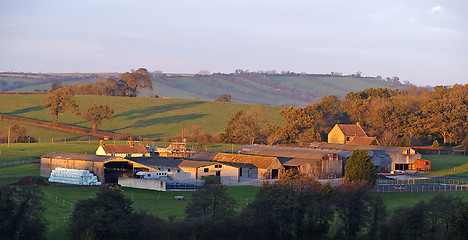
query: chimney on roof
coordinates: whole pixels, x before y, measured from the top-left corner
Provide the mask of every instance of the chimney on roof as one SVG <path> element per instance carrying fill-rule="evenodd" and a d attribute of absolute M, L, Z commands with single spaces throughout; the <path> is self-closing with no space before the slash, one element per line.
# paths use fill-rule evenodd
<path fill-rule="evenodd" d="M 130 147 L 131 145 L 133 148 L 134 145 L 132 140 L 131 139 L 128 143 Z"/>
<path fill-rule="evenodd" d="M 100 146 L 104 146 L 105 145 L 103 140 L 100 140 Z"/>

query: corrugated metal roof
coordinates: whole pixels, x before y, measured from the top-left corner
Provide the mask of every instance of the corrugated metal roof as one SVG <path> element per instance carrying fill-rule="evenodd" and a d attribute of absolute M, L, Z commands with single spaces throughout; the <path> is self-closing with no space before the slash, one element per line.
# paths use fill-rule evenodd
<path fill-rule="evenodd" d="M 194 159 L 214 161 L 237 167 L 254 167 L 263 169 L 267 169 L 274 161 L 278 161 L 279 160 L 275 157 L 238 154 L 217 153 L 215 152 L 202 152 L 195 155 L 191 158 Z"/>
<path fill-rule="evenodd" d="M 75 153 L 71 153 L 53 152 L 54 153 L 50 153 L 43 156 L 41 157 L 48 158 L 65 159 L 74 160 L 78 160 L 91 161 L 104 162 L 115 158 L 117 157 L 88 154 Z"/>
<path fill-rule="evenodd" d="M 214 161 L 231 163 L 235 163 L 241 165 L 252 165 L 256 167 L 261 169 L 265 169 L 269 168 L 271 164 L 275 161 L 278 161 L 278 159 L 274 157 L 257 156 L 253 155 L 235 154 L 217 153 L 213 160 Z"/>
<path fill-rule="evenodd" d="M 320 160 L 304 159 L 292 158 L 294 159 L 283 159 L 286 161 L 281 161 L 283 165 L 288 166 L 296 166 L 312 162 L 318 161 Z"/>
<path fill-rule="evenodd" d="M 208 166 L 216 164 L 216 162 L 192 160 L 176 159 L 168 158 L 128 158 L 138 163 L 152 167 L 160 166 L 175 167 L 179 167 L 196 168 Z"/>
<path fill-rule="evenodd" d="M 284 148 L 278 149 L 266 148 L 268 149 L 263 149 L 259 150 L 256 154 L 258 155 L 265 156 L 272 156 L 281 157 L 292 158 L 305 159 L 320 160 L 324 156 L 328 153 L 327 152 L 317 151 L 313 151 L 301 149 L 294 149 Z"/>
<path fill-rule="evenodd" d="M 191 159 L 198 160 L 213 160 L 216 156 L 218 153 L 216 152 L 212 152 L 205 151 L 198 153 L 192 156 Z"/>

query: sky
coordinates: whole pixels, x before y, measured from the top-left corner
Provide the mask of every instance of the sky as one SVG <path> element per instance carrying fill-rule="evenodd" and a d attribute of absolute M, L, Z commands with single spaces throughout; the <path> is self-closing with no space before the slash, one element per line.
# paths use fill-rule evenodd
<path fill-rule="evenodd" d="M 468 84 L 468 1 L 464 0 L 297 0 L 68 0 L 0 0 L 0 71 L 27 72 L 125 72 L 143 67 L 151 71 L 161 71 L 165 73 L 196 73 L 200 70 L 227 73 L 240 69 L 252 71 L 267 70 L 319 73 L 339 72 L 349 74 L 361 71 L 363 76 L 399 77 L 401 82 L 407 81 L 418 86 Z"/>

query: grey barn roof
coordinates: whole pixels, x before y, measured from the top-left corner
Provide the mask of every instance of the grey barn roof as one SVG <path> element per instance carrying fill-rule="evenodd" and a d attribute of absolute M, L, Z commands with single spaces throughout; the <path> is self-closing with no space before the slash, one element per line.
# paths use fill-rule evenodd
<path fill-rule="evenodd" d="M 297 148 L 276 146 L 258 145 L 246 145 L 238 149 L 239 150 L 247 152 L 251 152 L 255 154 L 267 154 L 271 156 L 277 156 L 271 153 L 277 153 L 281 156 L 285 156 L 285 152 L 287 152 L 289 157 L 299 158 L 303 158 L 309 154 L 313 157 L 313 153 L 335 153 L 343 157 L 349 157 L 353 150 L 358 149 L 366 150 L 373 152 L 377 154 L 389 154 L 400 153 L 406 150 L 411 149 L 411 147 L 395 147 L 385 146 L 363 145 L 335 144 L 333 143 L 317 142 L 310 144 L 308 148 L 303 148 L 295 147 Z M 300 153 L 302 152 L 307 152 L 308 154 Z"/>
<path fill-rule="evenodd" d="M 54 152 L 41 156 L 44 158 L 54 158 L 58 159 L 77 160 L 89 161 L 104 162 L 115 158 L 117 157 L 88 154 L 74 153 L 70 153 Z"/>
<path fill-rule="evenodd" d="M 213 165 L 218 163 L 215 162 L 204 161 L 192 160 L 176 159 L 168 158 L 127 158 L 138 163 L 152 167 L 157 166 L 178 167 L 198 168 Z"/>

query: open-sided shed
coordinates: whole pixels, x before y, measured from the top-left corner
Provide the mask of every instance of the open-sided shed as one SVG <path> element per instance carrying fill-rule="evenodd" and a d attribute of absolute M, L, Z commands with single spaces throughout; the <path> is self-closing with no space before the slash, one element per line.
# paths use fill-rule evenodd
<path fill-rule="evenodd" d="M 127 176 L 132 177 L 135 172 L 140 170 L 149 171 L 158 171 L 158 170 L 124 158 L 118 157 L 94 155 L 90 154 L 66 153 L 54 152 L 41 157 L 41 176 L 49 178 L 51 171 L 58 167 L 89 170 L 94 172 L 98 178 L 99 181 L 103 183 L 117 183 L 118 177 Z"/>

